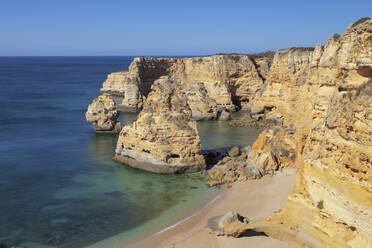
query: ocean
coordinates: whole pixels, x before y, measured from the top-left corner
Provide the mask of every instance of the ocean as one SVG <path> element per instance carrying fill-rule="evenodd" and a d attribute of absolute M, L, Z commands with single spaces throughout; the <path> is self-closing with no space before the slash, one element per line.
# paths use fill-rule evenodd
<path fill-rule="evenodd" d="M 95 134 L 90 124 L 85 121 L 85 112 L 89 103 L 99 94 L 99 90 L 108 73 L 126 70 L 134 57 L 111 57 L 0 57 L 0 203 L 0 242 L 9 245 L 21 245 L 28 248 L 51 247 L 104 247 L 111 242 L 128 243 L 152 234 L 170 226 L 198 210 L 202 205 L 216 197 L 218 190 L 205 187 L 205 175 L 200 173 L 177 175 L 158 175 L 140 171 L 112 161 L 117 136 L 112 134 Z M 198 123 L 203 149 L 252 144 L 260 131 L 253 128 L 230 128 L 226 122 L 208 121 Z M 132 113 L 121 115 L 121 120 L 124 124 L 136 116 Z"/>

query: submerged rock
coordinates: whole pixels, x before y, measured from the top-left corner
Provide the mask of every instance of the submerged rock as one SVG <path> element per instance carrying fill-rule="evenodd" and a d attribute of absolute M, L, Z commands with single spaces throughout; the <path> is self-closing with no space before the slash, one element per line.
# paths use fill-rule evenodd
<path fill-rule="evenodd" d="M 100 132 L 119 133 L 121 129 L 121 124 L 117 120 L 119 116 L 119 113 L 116 108 L 115 102 L 109 97 L 104 95 L 100 95 L 89 105 L 86 114 L 86 120 L 92 123 L 93 127 L 96 132 Z"/>
<path fill-rule="evenodd" d="M 201 152 L 201 143 L 196 126 L 196 122 L 192 119 L 192 113 L 187 101 L 187 95 L 181 90 L 180 81 L 166 77 L 162 77 L 152 85 L 152 89 L 136 121 L 131 124 L 124 127 L 120 133 L 117 145 L 114 159 L 136 168 L 157 173 L 172 173 L 191 172 L 203 170 L 206 167 L 204 158 Z"/>

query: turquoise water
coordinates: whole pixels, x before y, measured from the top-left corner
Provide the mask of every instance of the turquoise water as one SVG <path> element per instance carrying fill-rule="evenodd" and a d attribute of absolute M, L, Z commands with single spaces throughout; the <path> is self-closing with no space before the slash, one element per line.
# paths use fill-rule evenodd
<path fill-rule="evenodd" d="M 85 121 L 84 113 L 91 100 L 99 94 L 99 88 L 108 73 L 127 69 L 132 57 L 18 57 L 10 58 L 0 57 L 0 127 L 0 241 L 9 245 L 22 245 L 28 247 L 83 247 L 88 246 L 103 247 L 107 244 L 115 242 L 129 242 L 161 230 L 190 214 L 217 194 L 216 190 L 207 188 L 204 184 L 205 176 L 199 173 L 184 175 L 157 175 L 139 171 L 111 161 L 117 137 L 113 135 L 94 134 L 90 124 Z M 204 149 L 234 145 L 248 145 L 257 135 L 257 130 L 231 128 L 225 123 L 213 121 L 198 124 Z M 121 115 L 121 122 L 127 122 L 136 116 L 132 114 Z"/>

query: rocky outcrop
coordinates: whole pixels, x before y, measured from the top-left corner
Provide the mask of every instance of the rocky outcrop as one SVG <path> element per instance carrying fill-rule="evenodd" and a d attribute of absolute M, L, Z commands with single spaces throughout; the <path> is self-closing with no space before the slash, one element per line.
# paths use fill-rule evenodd
<path fill-rule="evenodd" d="M 267 112 L 279 113 L 284 123 L 293 125 L 295 129 L 293 136 L 295 152 L 295 165 L 297 169 L 297 179 L 295 188 L 283 210 L 278 214 L 268 219 L 259 229 L 269 235 L 294 242 L 302 247 L 372 247 L 372 105 L 372 85 L 369 72 L 372 68 L 372 19 L 365 18 L 349 26 L 343 35 L 330 38 L 324 48 L 319 45 L 309 56 L 310 60 L 305 63 L 307 69 L 300 67 L 301 74 L 291 79 L 290 74 L 287 81 L 285 76 L 275 84 L 282 89 L 286 85 L 295 85 L 301 75 L 307 75 L 304 81 L 300 80 L 296 98 L 288 102 L 288 107 L 281 101 L 284 90 L 269 92 L 262 92 L 262 96 L 270 96 L 274 100 L 277 93 L 279 101 Z M 289 67 L 284 63 L 281 70 L 286 71 Z M 275 73 L 274 69 L 270 74 L 271 80 Z M 263 91 L 275 89 L 271 86 Z"/>
<path fill-rule="evenodd" d="M 223 157 L 223 159 L 217 162 L 208 172 L 208 181 L 205 183 L 209 186 L 213 186 L 241 181 L 244 181 L 252 179 L 257 179 L 262 177 L 265 172 L 259 167 L 254 164 L 248 157 L 251 151 L 251 147 L 246 147 L 241 150 L 237 147 L 233 147 L 228 153 L 228 155 Z"/>
<path fill-rule="evenodd" d="M 116 101 L 117 108 L 122 111 L 129 112 L 136 112 L 142 108 L 143 96 L 140 92 L 137 80 L 131 76 L 129 72 L 116 72 L 108 75 L 107 80 L 103 83 L 103 87 L 101 89 L 101 94 L 109 97 Z"/>
<path fill-rule="evenodd" d="M 218 106 L 219 111 L 224 109 L 230 111 L 235 110 L 236 106 L 244 105 L 250 102 L 255 94 L 263 85 L 263 81 L 254 63 L 249 57 L 248 55 L 234 55 L 228 54 L 226 55 L 216 55 L 204 57 L 189 58 L 177 59 L 172 69 L 172 74 L 181 79 L 182 83 L 203 82 L 211 98 L 215 100 Z"/>
<path fill-rule="evenodd" d="M 124 127 L 120 133 L 115 153 L 114 159 L 136 168 L 157 173 L 174 173 L 199 171 L 206 168 L 204 157 L 201 152 L 201 144 L 196 126 L 196 122 L 192 119 L 191 109 L 187 103 L 187 96 L 183 91 L 180 82 L 176 79 L 171 79 L 167 77 L 162 77 L 153 83 L 151 91 L 148 96 L 143 108 L 136 121 L 131 124 Z"/>
<path fill-rule="evenodd" d="M 235 211 L 231 211 L 222 216 L 218 216 L 209 220 L 208 219 L 208 223 L 207 228 L 213 233 L 218 236 L 222 236 L 223 235 L 227 236 L 238 237 L 242 234 L 247 230 L 247 225 L 249 221 L 247 218 L 245 218 L 236 212 Z"/>
<path fill-rule="evenodd" d="M 192 118 L 195 120 L 209 120 L 216 119 L 218 114 L 217 109 L 217 104 L 215 100 L 208 96 L 208 92 L 205 87 L 204 84 L 199 82 L 200 83 L 190 83 L 182 85 L 182 91 L 186 94 L 187 102 L 192 112 Z"/>
<path fill-rule="evenodd" d="M 96 132 L 117 133 L 121 131 L 121 126 L 120 122 L 116 122 L 119 115 L 118 111 L 116 109 L 115 102 L 110 98 L 104 95 L 102 95 L 93 100 L 93 101 L 88 107 L 86 114 L 86 120 L 92 123 L 93 127 Z"/>
<path fill-rule="evenodd" d="M 283 168 L 290 167 L 295 167 L 295 160 L 296 156 L 294 135 L 295 131 L 293 124 L 289 126 L 279 127 L 273 127 L 265 129 L 259 136 L 252 146 L 252 150 L 249 154 L 248 160 L 253 164 L 258 167 L 266 174 L 271 174 L 276 171 Z"/>
<path fill-rule="evenodd" d="M 257 120 L 262 119 L 282 124 L 284 119 L 288 119 L 289 115 L 293 114 L 298 97 L 300 87 L 306 82 L 308 75 L 310 63 L 313 55 L 313 48 L 291 48 L 276 52 L 270 69 L 270 73 L 265 84 L 255 97 L 252 103 L 251 112 L 253 118 Z"/>
<path fill-rule="evenodd" d="M 230 112 L 240 108 L 245 108 L 252 100 L 255 94 L 263 85 L 264 79 L 261 74 L 267 75 L 269 62 L 263 58 L 255 60 L 250 59 L 249 55 L 235 55 L 227 54 L 225 55 L 216 55 L 203 57 L 183 58 L 163 58 L 141 57 L 135 58 L 129 67 L 128 71 L 111 73 L 103 84 L 101 93 L 113 99 L 116 103 L 118 110 L 123 111 L 139 111 L 151 90 L 151 85 L 162 76 L 167 76 L 178 80 L 181 84 L 183 89 L 187 94 L 188 103 L 192 110 L 192 115 L 195 120 L 203 120 L 216 119 L 219 112 L 226 110 Z"/>

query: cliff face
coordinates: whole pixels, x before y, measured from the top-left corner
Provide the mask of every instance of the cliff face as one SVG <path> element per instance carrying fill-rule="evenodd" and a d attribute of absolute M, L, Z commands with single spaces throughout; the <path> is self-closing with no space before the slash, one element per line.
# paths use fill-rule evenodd
<path fill-rule="evenodd" d="M 214 55 L 205 57 L 177 59 L 172 69 L 172 75 L 180 79 L 185 84 L 191 84 L 197 82 L 202 82 L 207 90 L 210 97 L 216 101 L 219 110 L 225 109 L 230 110 L 234 110 L 238 106 L 243 105 L 243 106 L 251 101 L 254 95 L 263 85 L 263 80 L 253 61 L 246 55 Z"/>
<path fill-rule="evenodd" d="M 133 167 L 157 173 L 173 173 L 198 171 L 205 168 L 205 163 L 204 158 L 201 153 L 201 144 L 196 127 L 196 123 L 192 118 L 191 110 L 188 104 L 186 95 L 181 89 L 181 85 L 179 81 L 166 77 L 162 77 L 153 83 L 151 92 L 149 94 L 146 102 L 136 121 L 131 124 L 124 127 L 120 133 L 116 149 L 115 160 L 125 163 Z"/>
<path fill-rule="evenodd" d="M 269 72 L 268 79 L 265 83 L 264 87 L 258 93 L 253 100 L 251 112 L 254 119 L 265 119 L 275 122 L 282 123 L 284 119 L 287 119 L 294 111 L 300 88 L 306 81 L 308 75 L 310 62 L 313 55 L 312 48 L 292 48 L 276 52 Z"/>
<path fill-rule="evenodd" d="M 140 93 L 137 81 L 133 76 L 131 76 L 129 72 L 118 72 L 109 74 L 107 80 L 103 83 L 103 87 L 101 89 L 101 94 L 111 98 L 115 101 L 117 108 L 124 111 L 138 111 L 142 107 L 143 97 Z"/>
<path fill-rule="evenodd" d="M 217 118 L 217 112 L 224 110 L 233 111 L 237 108 L 244 107 L 252 100 L 255 94 L 263 86 L 263 75 L 268 75 L 268 63 L 265 59 L 257 60 L 258 64 L 246 55 L 212 55 L 214 56 L 187 58 L 161 58 L 141 57 L 135 58 L 129 67 L 128 71 L 112 73 L 103 84 L 101 93 L 112 98 L 116 102 L 118 110 L 129 111 L 137 111 L 141 109 L 144 101 L 151 90 L 151 85 L 162 76 L 166 75 L 172 78 L 179 80 L 183 88 L 189 93 L 190 106 L 196 119 L 212 119 Z M 196 101 L 202 102 L 202 106 L 195 106 Z M 208 95 L 208 99 L 204 98 Z"/>
<path fill-rule="evenodd" d="M 299 88 L 298 95 L 294 105 L 289 101 L 288 112 L 281 112 L 285 123 L 290 123 L 294 125 L 296 130 L 294 137 L 296 153 L 297 180 L 296 186 L 283 211 L 269 219 L 266 227 L 262 229 L 270 235 L 290 240 L 302 246 L 315 247 L 372 247 L 372 83 L 370 79 L 372 67 L 372 19 L 367 19 L 362 22 L 358 22 L 350 25 L 342 36 L 329 39 L 325 47 L 318 46 L 310 56 L 311 60 L 306 65 L 308 71 L 304 73 L 308 76 Z M 278 83 L 288 84 L 285 80 Z"/>
<path fill-rule="evenodd" d="M 139 168 L 156 172 L 179 172 L 200 170 L 205 167 L 194 119 L 212 119 L 217 117 L 219 112 L 225 109 L 232 111 L 238 106 L 250 110 L 253 118 L 273 121 L 281 125 L 265 130 L 252 146 L 252 151 L 225 159 L 222 171 L 215 171 L 215 181 L 255 178 L 267 172 L 286 167 L 297 167 L 297 182 L 285 208 L 266 222 L 260 229 L 270 235 L 292 241 L 303 247 L 372 247 L 372 27 L 372 20 L 367 18 L 350 25 L 342 36 L 331 37 L 325 46 L 318 45 L 313 49 L 294 48 L 278 51 L 273 60 L 259 59 L 251 60 L 247 55 L 217 55 L 199 58 L 160 59 L 156 58 L 135 58 L 128 71 L 112 74 L 104 84 L 102 93 L 110 97 L 119 96 L 124 98 L 119 105 L 137 110 L 144 106 L 136 122 L 123 128 L 119 137 L 115 159 Z M 88 108 L 87 117 L 99 128 L 111 130 L 117 114 L 113 102 L 99 98 Z"/>

